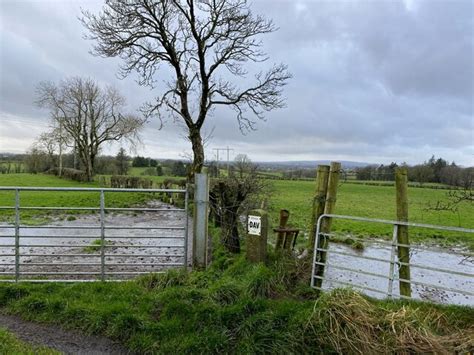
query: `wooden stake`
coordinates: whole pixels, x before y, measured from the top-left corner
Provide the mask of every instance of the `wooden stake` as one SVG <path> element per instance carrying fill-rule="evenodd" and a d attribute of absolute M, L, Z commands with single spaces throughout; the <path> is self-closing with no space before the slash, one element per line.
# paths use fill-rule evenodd
<path fill-rule="evenodd" d="M 280 211 L 280 221 L 279 228 L 282 229 L 286 227 L 289 217 L 290 214 L 288 210 L 283 209 L 281 210 Z M 281 249 L 283 245 L 283 241 L 285 234 L 284 232 L 279 232 L 277 236 L 277 239 L 275 247 L 276 250 Z"/>
<path fill-rule="evenodd" d="M 341 163 L 337 162 L 331 162 L 325 202 L 324 214 L 333 214 L 335 209 L 338 185 L 339 185 L 339 179 L 341 168 Z M 320 233 L 326 234 L 330 233 L 332 221 L 331 218 L 325 218 L 321 223 Z M 328 249 L 329 242 L 327 237 L 320 237 L 319 239 L 318 248 L 324 249 Z M 315 276 L 324 277 L 324 265 L 316 265 L 315 272 Z M 316 260 L 322 263 L 326 262 L 326 251 L 319 251 L 316 256 L 317 256 Z M 316 287 L 321 287 L 323 279 L 317 278 L 313 281 Z"/>
<path fill-rule="evenodd" d="M 310 222 L 311 224 L 309 230 L 309 237 L 307 247 L 310 252 L 311 257 L 313 253 L 316 229 L 316 225 L 319 218 L 324 212 L 328 183 L 330 167 L 327 165 L 319 165 L 317 169 L 316 184 L 316 189 L 315 194 L 313 198 L 312 213 Z"/>
<path fill-rule="evenodd" d="M 407 192 L 408 186 L 407 169 L 403 167 L 404 168 L 397 168 L 395 172 L 396 197 L 397 215 L 397 220 L 399 221 L 408 222 L 408 197 Z M 397 241 L 400 244 L 409 245 L 408 226 L 398 226 Z M 409 248 L 410 247 L 398 246 L 398 261 L 405 263 L 410 263 Z M 401 264 L 399 268 L 399 275 L 400 279 L 411 280 L 410 271 L 410 266 Z M 403 281 L 400 280 L 399 287 L 400 285 L 400 295 L 411 297 L 411 287 L 409 282 Z"/>

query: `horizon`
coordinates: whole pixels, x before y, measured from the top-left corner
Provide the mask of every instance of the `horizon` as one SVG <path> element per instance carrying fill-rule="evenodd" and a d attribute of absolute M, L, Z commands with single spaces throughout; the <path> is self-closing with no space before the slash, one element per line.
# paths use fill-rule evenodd
<path fill-rule="evenodd" d="M 406 162 L 410 164 L 421 163 L 433 154 L 465 166 L 474 165 L 474 57 L 473 4 L 470 0 L 453 2 L 401 1 L 360 2 L 357 6 L 345 1 L 277 1 L 268 6 L 269 0 L 258 0 L 252 3 L 252 11 L 273 20 L 280 30 L 261 38 L 270 59 L 266 65 L 280 61 L 287 64 L 293 77 L 283 91 L 288 107 L 267 113 L 265 122 L 257 120 L 257 130 L 241 134 L 233 111 L 217 109 L 204 125 L 203 136 L 210 136 L 206 150 L 207 159 L 213 159 L 213 147 L 231 146 L 235 154 L 246 154 L 256 161 L 284 161 L 341 160 L 373 163 Z M 81 8 L 97 12 L 103 2 L 84 0 L 69 2 L 7 1 L 0 3 L 0 79 L 0 151 L 24 152 L 49 125 L 49 112 L 34 106 L 35 88 L 41 80 L 59 81 L 73 75 L 92 77 L 102 85 L 112 84 L 126 97 L 131 111 L 155 97 L 155 92 L 163 87 L 161 80 L 168 75 L 166 69 L 160 72 L 156 90 L 138 86 L 135 74 L 122 80 L 116 79 L 120 60 L 95 57 L 88 53 L 94 43 L 81 38 L 87 32 L 77 19 Z M 157 120 L 148 123 L 143 130 L 143 142 L 134 150 L 137 154 L 178 159 L 191 153 L 191 148 L 181 127 L 168 119 L 161 131 Z M 121 144 L 106 146 L 103 153 L 115 155 Z"/>

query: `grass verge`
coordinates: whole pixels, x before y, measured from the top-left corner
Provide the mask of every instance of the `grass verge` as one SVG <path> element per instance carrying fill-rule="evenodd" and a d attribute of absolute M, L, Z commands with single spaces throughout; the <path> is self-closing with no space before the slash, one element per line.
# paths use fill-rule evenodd
<path fill-rule="evenodd" d="M 0 327 L 0 354 L 14 354 L 37 355 L 54 355 L 61 353 L 45 347 L 40 347 L 31 345 L 20 340 L 6 330 Z"/>
<path fill-rule="evenodd" d="M 124 283 L 59 284 L 0 284 L 0 308 L 7 312 L 19 315 L 30 320 L 51 323 L 93 334 L 106 336 L 120 341 L 131 350 L 141 353 L 317 353 L 466 352 L 474 346 L 473 308 L 440 306 L 417 302 L 379 301 L 364 297 L 354 291 L 343 289 L 324 294 L 320 298 L 308 285 L 309 265 L 307 261 L 271 254 L 266 264 L 249 264 L 243 256 L 233 256 L 217 249 L 211 267 L 205 271 L 171 270 L 163 274 L 152 274 Z"/>

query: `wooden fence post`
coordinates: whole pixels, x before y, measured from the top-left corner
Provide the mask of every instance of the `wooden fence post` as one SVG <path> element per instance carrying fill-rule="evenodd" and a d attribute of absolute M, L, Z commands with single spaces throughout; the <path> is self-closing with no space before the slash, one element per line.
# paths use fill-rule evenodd
<path fill-rule="evenodd" d="M 280 219 L 279 228 L 282 229 L 286 227 L 289 217 L 290 214 L 288 210 L 283 209 L 281 210 L 280 211 Z M 279 232 L 277 236 L 276 244 L 275 246 L 275 250 L 281 249 L 283 245 L 283 241 L 285 234 L 284 232 Z"/>
<path fill-rule="evenodd" d="M 328 181 L 325 203 L 324 214 L 333 214 L 336 203 L 337 192 L 339 181 L 339 177 L 341 169 L 341 163 L 337 162 L 331 162 Z M 324 277 L 324 273 L 325 265 L 315 265 L 315 276 L 320 276 L 314 280 L 314 286 L 321 288 L 323 280 L 320 278 Z M 326 234 L 330 233 L 332 223 L 331 218 L 326 218 L 321 222 L 320 233 Z M 319 238 L 318 248 L 324 249 L 328 249 L 329 242 L 327 237 Z M 318 251 L 315 260 L 321 263 L 326 263 L 326 251 Z"/>
<path fill-rule="evenodd" d="M 246 252 L 246 258 L 251 262 L 257 263 L 260 262 L 265 262 L 267 251 L 268 224 L 268 213 L 261 209 L 259 209 L 250 211 L 247 220 Z"/>
<path fill-rule="evenodd" d="M 399 221 L 408 222 L 408 198 L 407 193 L 408 185 L 407 170 L 404 166 L 403 168 L 397 168 L 395 172 L 397 219 Z M 397 240 L 398 244 L 409 245 L 408 226 L 399 225 L 397 232 Z M 408 263 L 410 262 L 409 247 L 403 246 L 398 246 L 397 249 L 399 262 Z M 400 295 L 411 297 L 411 287 L 410 282 L 400 280 L 399 284 L 400 290 Z M 399 279 L 411 280 L 410 273 L 410 266 L 408 265 L 401 264 L 399 268 Z"/>
<path fill-rule="evenodd" d="M 312 256 L 314 247 L 316 228 L 317 222 L 319 218 L 324 212 L 327 191 L 330 167 L 327 165 L 318 165 L 317 171 L 316 182 L 316 189 L 315 194 L 313 198 L 312 210 L 312 214 L 310 222 L 309 235 L 307 247 L 309 251 L 309 255 Z"/>

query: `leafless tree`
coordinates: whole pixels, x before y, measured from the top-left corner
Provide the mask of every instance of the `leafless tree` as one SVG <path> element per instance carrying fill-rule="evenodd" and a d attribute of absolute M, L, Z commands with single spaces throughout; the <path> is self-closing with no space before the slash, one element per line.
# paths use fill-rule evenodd
<path fill-rule="evenodd" d="M 60 141 L 60 136 L 57 128 L 51 131 L 42 133 L 35 142 L 34 146 L 41 151 L 46 152 L 49 159 L 49 164 L 52 168 L 57 166 L 56 155 L 58 154 Z"/>
<path fill-rule="evenodd" d="M 39 106 L 49 108 L 51 112 L 51 117 L 63 131 L 70 141 L 74 143 L 85 170 L 88 180 L 91 181 L 94 171 L 94 164 L 100 148 L 104 143 L 126 139 L 132 142 L 138 139 L 138 133 L 145 120 L 132 115 L 124 115 L 125 99 L 112 87 L 101 88 L 98 84 L 91 79 L 86 79 L 75 77 L 57 83 L 43 82 L 38 86 L 37 93 L 38 97 L 37 102 Z"/>
<path fill-rule="evenodd" d="M 429 205 L 428 210 L 448 211 L 457 212 L 460 205 L 465 204 L 474 204 L 474 167 L 461 169 L 459 181 L 460 187 L 456 189 L 451 190 L 447 192 L 446 197 L 443 201 L 437 201 L 435 205 Z"/>
<path fill-rule="evenodd" d="M 234 166 L 235 172 L 241 180 L 246 175 L 250 173 L 256 173 L 256 165 L 252 163 L 252 162 L 249 157 L 245 154 L 240 154 L 235 157 L 234 162 Z"/>
<path fill-rule="evenodd" d="M 263 62 L 269 58 L 262 50 L 260 36 L 277 30 L 272 22 L 260 16 L 254 16 L 246 0 L 106 0 L 103 11 L 96 15 L 84 10 L 82 21 L 91 34 L 87 37 L 97 42 L 92 53 L 105 57 L 119 57 L 123 59 L 121 73 L 124 77 L 136 70 L 140 77 L 139 83 L 154 88 L 156 83 L 155 73 L 163 63 L 170 69 L 169 80 L 163 80 L 167 87 L 160 91 L 155 102 L 146 104 L 143 109 L 147 116 L 157 116 L 161 121 L 166 112 L 178 122 L 184 123 L 193 149 L 193 159 L 192 174 L 200 172 L 204 162 L 204 152 L 201 131 L 206 118 L 217 106 L 226 106 L 234 110 L 241 130 L 254 129 L 255 118 L 263 119 L 265 112 L 283 107 L 282 89 L 291 76 L 283 64 L 274 65 L 267 71 L 256 74 L 253 85 L 247 86 L 249 71 L 243 67 L 250 62 Z M 238 81 L 247 84 L 245 88 L 239 88 Z"/>

